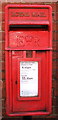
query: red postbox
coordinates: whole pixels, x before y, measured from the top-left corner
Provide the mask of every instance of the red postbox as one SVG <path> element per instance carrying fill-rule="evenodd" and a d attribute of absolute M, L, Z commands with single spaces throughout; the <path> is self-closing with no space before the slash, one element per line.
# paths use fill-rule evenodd
<path fill-rule="evenodd" d="M 11 5 L 7 5 L 5 9 L 5 47 L 6 73 L 6 111 L 9 116 L 13 116 L 40 115 L 46 115 L 51 113 L 52 101 L 51 103 L 52 79 L 52 10 L 50 6 L 48 5 L 18 5 L 14 4 L 16 5 L 9 4 Z"/>

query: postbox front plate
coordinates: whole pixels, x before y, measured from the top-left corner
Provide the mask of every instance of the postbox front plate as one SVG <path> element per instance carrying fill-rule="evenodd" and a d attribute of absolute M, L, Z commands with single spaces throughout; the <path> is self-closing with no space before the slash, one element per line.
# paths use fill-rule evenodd
<path fill-rule="evenodd" d="M 43 115 L 50 114 L 51 112 L 52 105 L 51 104 L 51 92 L 52 84 L 51 80 L 52 72 L 51 73 L 52 65 L 52 51 L 51 53 L 52 47 L 52 40 L 51 42 L 52 36 L 52 22 L 51 24 L 52 17 L 51 15 L 52 11 L 50 6 L 48 5 L 18 5 L 14 4 L 16 5 L 9 4 L 11 5 L 7 5 L 5 9 L 5 35 L 6 33 L 5 40 L 5 46 L 6 70 L 6 111 L 7 115 L 12 116 L 18 116 L 37 115 Z"/>

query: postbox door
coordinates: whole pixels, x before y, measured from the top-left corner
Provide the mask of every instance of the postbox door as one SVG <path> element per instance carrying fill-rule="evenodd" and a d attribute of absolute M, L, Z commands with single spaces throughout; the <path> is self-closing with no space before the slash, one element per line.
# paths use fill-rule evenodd
<path fill-rule="evenodd" d="M 13 51 L 12 54 L 12 75 L 13 91 L 13 112 L 20 112 L 33 111 L 42 110 L 46 110 L 47 105 L 47 101 L 49 106 L 49 104 L 48 95 L 49 94 L 48 91 L 48 81 L 49 83 L 48 79 L 50 78 L 47 79 L 48 72 L 48 68 L 47 64 L 48 60 L 48 56 L 47 58 L 48 52 L 46 55 L 46 52 L 38 52 L 40 51 L 35 52 L 35 55 L 33 50 L 32 53 L 33 55 L 34 53 L 33 57 L 29 58 L 27 58 L 26 53 L 26 51 L 17 52 Z M 29 73 L 28 70 L 26 72 L 26 64 L 30 69 Z M 26 77 L 27 80 L 26 81 L 24 77 Z M 22 66 L 23 68 L 24 66 L 24 71 L 23 69 Z M 22 71 L 22 69 L 23 70 L 23 74 Z M 30 78 L 30 79 L 28 78 L 29 76 Z M 34 70 L 35 72 L 32 71 Z M 25 57 L 24 55 L 25 53 Z M 25 84 L 25 88 L 24 86 Z M 33 94 L 32 92 L 33 90 Z M 22 93 L 23 91 L 23 95 Z"/>

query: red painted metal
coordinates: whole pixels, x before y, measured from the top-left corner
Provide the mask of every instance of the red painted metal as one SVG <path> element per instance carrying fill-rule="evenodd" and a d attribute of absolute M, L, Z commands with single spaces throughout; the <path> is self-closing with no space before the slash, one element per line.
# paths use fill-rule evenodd
<path fill-rule="evenodd" d="M 7 115 L 12 116 L 17 116 L 42 115 L 46 115 L 51 113 L 52 103 L 51 92 L 52 94 L 52 50 L 51 52 L 52 48 L 52 8 L 48 5 L 18 5 L 9 4 L 11 5 L 7 5 L 5 9 L 5 49 L 6 73 L 6 111 Z M 20 63 L 21 61 L 28 62 L 38 62 L 38 96 L 31 97 L 21 97 L 20 94 Z M 31 56 L 26 52 L 30 51 L 31 52 Z"/>

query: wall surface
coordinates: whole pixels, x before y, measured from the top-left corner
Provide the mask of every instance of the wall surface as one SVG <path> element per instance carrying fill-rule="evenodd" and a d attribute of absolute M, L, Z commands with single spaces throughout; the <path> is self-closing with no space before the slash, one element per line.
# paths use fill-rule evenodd
<path fill-rule="evenodd" d="M 0 119 L 2 119 L 2 118 L 6 120 L 12 119 L 17 120 L 17 119 L 22 120 L 22 117 L 19 117 L 15 118 L 17 117 L 13 118 L 15 117 L 10 118 L 7 116 L 6 115 L 5 110 L 6 106 L 5 103 L 6 99 L 6 95 L 5 90 L 6 92 L 5 76 L 5 6 L 8 4 L 12 3 L 15 4 L 13 3 L 21 4 L 19 3 L 26 4 L 24 3 L 35 4 L 45 4 L 43 5 L 47 4 L 52 6 L 52 19 L 53 17 L 52 22 L 53 26 L 52 39 L 52 43 L 53 51 L 52 58 L 53 56 L 52 67 L 52 84 L 53 82 L 52 87 L 52 111 L 51 115 L 45 116 L 32 116 L 32 120 L 39 120 L 41 118 L 50 118 L 48 119 L 52 118 L 56 118 L 54 119 L 58 118 L 58 2 L 51 2 L 53 1 L 47 2 L 39 2 L 39 0 L 0 0 Z"/>

